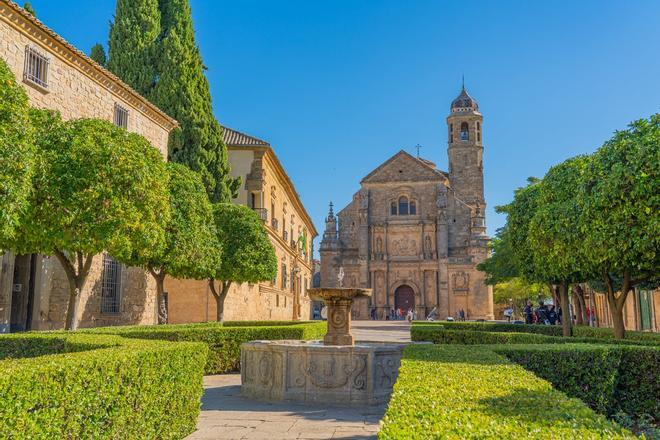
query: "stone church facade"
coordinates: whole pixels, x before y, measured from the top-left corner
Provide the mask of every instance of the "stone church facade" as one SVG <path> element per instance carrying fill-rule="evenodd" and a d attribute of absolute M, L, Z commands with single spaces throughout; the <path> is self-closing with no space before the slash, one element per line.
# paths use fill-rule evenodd
<path fill-rule="evenodd" d="M 493 319 L 493 304 L 491 287 L 485 284 L 485 275 L 476 269 L 477 264 L 487 258 L 489 251 L 485 223 L 485 203 L 483 185 L 483 168 L 482 117 L 477 103 L 464 88 L 453 102 L 447 120 L 449 171 L 439 170 L 432 162 L 400 151 L 362 179 L 360 189 L 349 204 L 335 215 L 331 204 L 320 249 L 321 261 L 321 286 L 337 287 L 337 275 L 341 267 L 344 271 L 343 287 L 367 287 L 373 289 L 373 297 L 360 301 L 354 309 L 355 319 L 368 319 L 371 308 L 375 307 L 378 319 L 384 319 L 392 308 L 414 309 L 419 319 L 423 319 L 435 310 L 439 318 L 456 317 L 462 309 L 467 319 Z"/>

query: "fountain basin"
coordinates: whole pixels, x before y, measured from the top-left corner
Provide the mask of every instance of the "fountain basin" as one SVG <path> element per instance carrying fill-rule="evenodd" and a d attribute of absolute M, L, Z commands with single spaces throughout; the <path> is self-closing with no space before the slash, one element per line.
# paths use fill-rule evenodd
<path fill-rule="evenodd" d="M 262 400 L 351 405 L 369 405 L 387 402 L 397 377 L 404 345 L 371 343 L 346 346 L 324 345 L 317 341 L 283 340 L 285 341 L 252 341 L 241 345 L 241 393 L 248 397 Z"/>

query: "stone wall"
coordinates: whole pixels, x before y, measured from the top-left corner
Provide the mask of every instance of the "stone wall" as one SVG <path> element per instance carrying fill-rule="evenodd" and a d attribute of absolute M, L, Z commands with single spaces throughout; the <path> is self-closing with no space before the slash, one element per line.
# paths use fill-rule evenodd
<path fill-rule="evenodd" d="M 245 283 L 237 285 L 233 285 L 225 301 L 225 319 L 230 321 L 253 320 L 291 320 L 293 316 L 293 307 L 294 301 L 292 292 L 271 287 L 269 283 L 256 284 Z M 165 284 L 165 288 L 168 293 L 169 313 L 169 322 L 177 324 L 184 323 L 216 321 L 216 303 L 206 281 L 194 280 L 182 280 L 168 277 Z M 308 296 L 304 294 L 301 299 L 301 320 L 310 320 L 311 301 Z"/>

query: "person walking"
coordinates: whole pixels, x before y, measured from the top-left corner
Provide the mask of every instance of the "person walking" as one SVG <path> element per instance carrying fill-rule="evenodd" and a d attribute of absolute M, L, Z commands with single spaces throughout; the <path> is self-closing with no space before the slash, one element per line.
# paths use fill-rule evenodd
<path fill-rule="evenodd" d="M 549 310 L 547 314 L 547 318 L 549 322 L 550 325 L 556 325 L 558 318 L 558 316 L 554 305 L 551 305 Z"/>
<path fill-rule="evenodd" d="M 465 312 L 463 308 L 461 308 L 459 312 L 460 321 L 465 321 Z"/>
<path fill-rule="evenodd" d="M 524 308 L 523 313 L 525 316 L 525 323 L 528 324 L 533 324 L 533 312 L 534 314 L 532 302 L 528 300 L 526 305 Z"/>

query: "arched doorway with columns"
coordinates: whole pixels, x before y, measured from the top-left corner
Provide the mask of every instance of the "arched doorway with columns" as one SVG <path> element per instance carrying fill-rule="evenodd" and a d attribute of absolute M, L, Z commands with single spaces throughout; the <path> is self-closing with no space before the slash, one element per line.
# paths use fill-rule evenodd
<path fill-rule="evenodd" d="M 403 284 L 396 288 L 394 295 L 394 303 L 395 309 L 402 309 L 405 311 L 415 308 L 415 293 L 414 289 L 410 286 L 406 284 Z"/>

